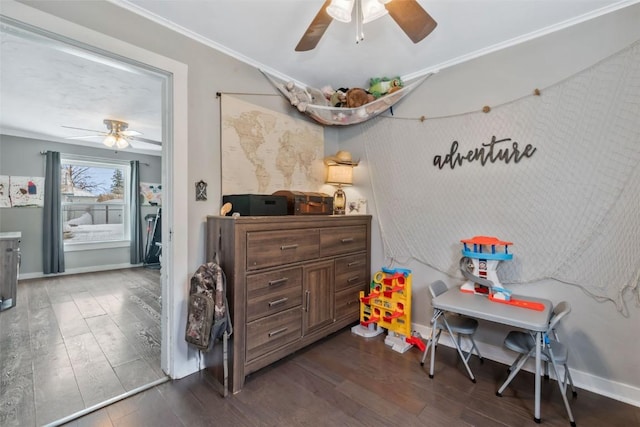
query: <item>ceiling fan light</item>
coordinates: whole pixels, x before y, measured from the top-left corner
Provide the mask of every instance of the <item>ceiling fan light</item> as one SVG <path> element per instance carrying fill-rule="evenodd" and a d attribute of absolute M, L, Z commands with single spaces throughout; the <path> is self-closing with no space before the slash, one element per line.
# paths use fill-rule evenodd
<path fill-rule="evenodd" d="M 383 2 L 385 0 L 362 0 L 362 4 L 363 24 L 367 23 L 382 17 L 388 14 L 388 10 L 384 7 Z"/>
<path fill-rule="evenodd" d="M 106 136 L 107 137 L 103 140 L 103 144 L 107 146 L 108 147 L 112 147 L 116 144 L 117 140 L 116 141 L 116 136 L 112 134 L 110 134 Z"/>
<path fill-rule="evenodd" d="M 120 149 L 123 149 L 128 147 L 129 146 L 129 142 L 124 138 L 120 136 L 119 135 L 116 139 L 116 147 Z"/>
<path fill-rule="evenodd" d="M 326 13 L 334 19 L 343 22 L 347 23 L 351 21 L 352 10 L 354 4 L 354 0 L 332 0 L 330 5 L 326 9 Z"/>

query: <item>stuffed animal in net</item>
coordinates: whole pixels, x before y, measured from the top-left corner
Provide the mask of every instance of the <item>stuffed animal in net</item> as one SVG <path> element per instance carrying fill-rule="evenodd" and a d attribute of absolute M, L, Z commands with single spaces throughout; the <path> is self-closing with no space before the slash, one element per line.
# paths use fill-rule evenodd
<path fill-rule="evenodd" d="M 391 79 L 386 77 L 381 78 L 371 78 L 370 81 L 369 93 L 370 93 L 377 99 L 384 95 L 392 93 L 402 88 L 403 87 L 403 83 L 399 76 Z"/>
<path fill-rule="evenodd" d="M 346 93 L 346 108 L 356 108 L 364 105 L 375 100 L 375 97 L 364 89 L 360 88 L 350 88 Z"/>

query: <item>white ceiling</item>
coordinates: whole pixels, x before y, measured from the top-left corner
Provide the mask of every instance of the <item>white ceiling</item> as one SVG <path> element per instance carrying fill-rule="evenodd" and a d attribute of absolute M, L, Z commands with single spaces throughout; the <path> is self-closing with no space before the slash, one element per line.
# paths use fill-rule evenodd
<path fill-rule="evenodd" d="M 364 26 L 365 41 L 355 44 L 355 23 L 332 22 L 315 49 L 308 52 L 294 52 L 295 46 L 324 1 L 320 0 L 110 0 L 121 6 L 152 19 L 243 61 L 284 78 L 315 87 L 368 87 L 369 77 L 400 76 L 406 79 L 442 69 L 473 58 L 592 18 L 638 2 L 634 0 L 420 0 L 420 4 L 438 23 L 437 28 L 419 44 L 413 44 L 390 17 L 386 16 Z M 130 129 L 142 132 L 144 138 L 161 141 L 161 98 L 162 78 L 126 64 L 119 63 L 57 43 L 45 42 L 41 37 L 27 37 L 3 23 L 0 49 L 0 132 L 7 134 L 98 146 L 101 139 L 85 140 L 68 140 L 64 137 L 86 135 L 91 133 L 61 127 L 66 126 L 105 131 L 103 120 L 107 118 L 128 121 Z M 154 147 L 138 143 L 137 147 L 143 150 Z"/>
<path fill-rule="evenodd" d="M 397 76 L 406 77 L 433 71 L 507 45 L 562 28 L 630 2 L 617 0 L 418 0 L 420 4 L 439 24 L 430 35 L 414 45 L 389 15 L 364 25 L 365 41 L 355 44 L 355 20 L 350 23 L 332 22 L 315 49 L 307 52 L 295 52 L 294 48 L 325 0 L 114 0 L 119 4 L 154 18 L 158 21 L 201 41 L 264 69 L 275 71 L 299 82 L 318 88 L 327 85 L 334 87 L 367 87 L 370 77 Z"/>

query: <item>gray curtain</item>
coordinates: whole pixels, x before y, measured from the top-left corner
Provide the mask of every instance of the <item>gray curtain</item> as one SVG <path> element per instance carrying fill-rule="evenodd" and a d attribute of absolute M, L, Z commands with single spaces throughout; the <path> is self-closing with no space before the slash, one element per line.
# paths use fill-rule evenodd
<path fill-rule="evenodd" d="M 131 161 L 130 197 L 130 263 L 133 264 L 138 264 L 142 262 L 143 258 L 142 227 L 141 222 L 142 220 L 141 215 L 139 182 L 139 169 L 140 165 L 139 161 Z"/>
<path fill-rule="evenodd" d="M 43 274 L 60 273 L 65 271 L 63 236 L 62 229 L 61 196 L 60 188 L 61 182 L 61 174 L 60 153 L 49 151 L 46 154 L 46 162 L 44 192 L 43 236 Z"/>

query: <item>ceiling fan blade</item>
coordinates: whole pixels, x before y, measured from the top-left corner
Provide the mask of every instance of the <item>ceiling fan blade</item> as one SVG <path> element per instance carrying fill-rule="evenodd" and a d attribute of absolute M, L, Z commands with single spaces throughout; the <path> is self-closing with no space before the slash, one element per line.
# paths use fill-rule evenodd
<path fill-rule="evenodd" d="M 334 19 L 326 13 L 326 9 L 332 1 L 330 0 L 326 0 L 316 15 L 297 45 L 294 51 L 308 51 L 314 49 L 330 24 Z"/>
<path fill-rule="evenodd" d="M 416 0 L 405 0 L 401 1 L 390 1 L 384 5 L 392 18 L 414 43 L 418 43 L 433 31 L 437 27 L 437 22 L 418 4 Z"/>
<path fill-rule="evenodd" d="M 90 129 L 82 128 L 67 126 L 62 125 L 61 127 L 71 129 L 81 130 L 85 131 L 94 132 L 100 134 L 104 134 L 104 131 Z"/>
<path fill-rule="evenodd" d="M 107 134 L 98 134 L 96 135 L 77 136 L 73 137 L 66 137 L 63 139 L 79 139 L 98 138 L 104 138 Z"/>
<path fill-rule="evenodd" d="M 153 145 L 162 146 L 162 142 L 134 136 L 129 136 L 131 137 L 126 138 L 132 141 L 138 141 Z"/>
<path fill-rule="evenodd" d="M 143 134 L 139 132 L 134 130 L 124 130 L 126 131 L 121 131 L 120 134 L 128 137 L 131 136 L 138 136 Z"/>

